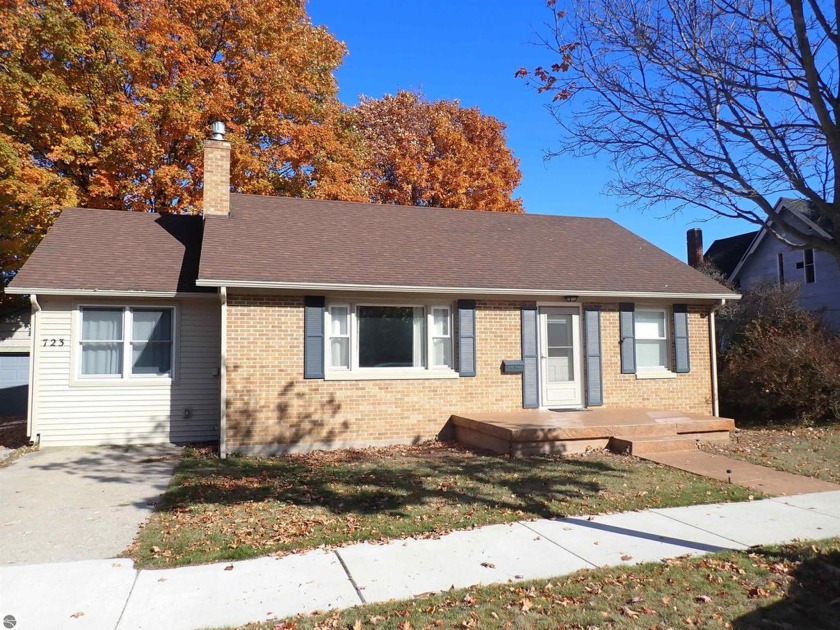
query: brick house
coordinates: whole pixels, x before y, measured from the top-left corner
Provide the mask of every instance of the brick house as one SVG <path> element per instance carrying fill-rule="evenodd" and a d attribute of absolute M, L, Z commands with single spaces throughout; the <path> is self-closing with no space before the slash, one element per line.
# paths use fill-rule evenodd
<path fill-rule="evenodd" d="M 205 143 L 204 218 L 67 208 L 7 290 L 29 295 L 32 303 L 32 379 L 29 404 L 29 435 L 46 445 L 220 440 L 223 453 L 270 453 L 319 448 L 406 443 L 437 436 L 456 412 L 635 407 L 715 414 L 714 311 L 724 301 L 738 296 L 608 219 L 408 207 L 230 194 L 229 146 L 220 133 Z"/>

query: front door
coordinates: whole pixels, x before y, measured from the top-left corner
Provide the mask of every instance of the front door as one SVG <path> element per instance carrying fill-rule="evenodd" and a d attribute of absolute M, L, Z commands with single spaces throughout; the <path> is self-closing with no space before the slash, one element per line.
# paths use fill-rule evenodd
<path fill-rule="evenodd" d="M 581 385 L 582 379 L 580 367 L 580 317 L 578 308 L 554 307 L 540 307 L 540 344 L 542 392 L 541 404 L 545 407 L 582 407 Z"/>

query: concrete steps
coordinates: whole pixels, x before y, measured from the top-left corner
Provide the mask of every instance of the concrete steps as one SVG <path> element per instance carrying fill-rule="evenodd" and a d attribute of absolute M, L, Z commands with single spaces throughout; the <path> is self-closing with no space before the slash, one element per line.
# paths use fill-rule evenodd
<path fill-rule="evenodd" d="M 623 454 L 629 454 L 637 456 L 642 456 L 647 454 L 680 452 L 697 450 L 697 438 L 677 435 L 669 436 L 635 436 L 631 437 L 619 436 L 612 437 L 609 442 L 608 447 L 612 452 Z"/>

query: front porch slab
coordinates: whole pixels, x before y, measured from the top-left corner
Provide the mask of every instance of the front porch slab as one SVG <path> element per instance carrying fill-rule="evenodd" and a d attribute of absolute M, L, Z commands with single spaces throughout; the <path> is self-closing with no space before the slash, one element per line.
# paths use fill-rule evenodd
<path fill-rule="evenodd" d="M 665 410 L 611 408 L 574 411 L 528 410 L 500 413 L 458 413 L 451 417 L 457 441 L 467 445 L 513 456 L 577 453 L 593 448 L 606 448 L 613 438 L 660 438 L 683 437 L 702 441 L 728 439 L 730 431 L 735 428 L 733 420 L 708 415 Z"/>

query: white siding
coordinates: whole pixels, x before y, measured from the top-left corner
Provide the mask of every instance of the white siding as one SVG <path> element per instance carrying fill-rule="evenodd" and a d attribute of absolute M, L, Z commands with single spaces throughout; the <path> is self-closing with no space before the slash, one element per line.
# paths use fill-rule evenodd
<path fill-rule="evenodd" d="M 42 446 L 181 442 L 218 440 L 220 413 L 220 305 L 216 298 L 190 298 L 178 300 L 148 300 L 125 303 L 115 300 L 78 300 L 43 296 L 38 298 L 42 310 L 37 316 L 37 339 L 35 345 L 35 374 L 33 440 L 39 432 Z M 164 305 L 176 307 L 175 377 L 172 381 L 138 380 L 116 383 L 84 383 L 76 381 L 77 341 L 74 312 L 81 304 L 132 306 Z M 52 339 L 65 340 L 63 345 L 50 345 Z M 184 418 L 185 409 L 190 411 L 190 418 Z"/>
<path fill-rule="evenodd" d="M 0 317 L 0 353 L 28 353 L 30 350 L 30 312 L 26 309 L 22 309 L 5 315 Z"/>
<path fill-rule="evenodd" d="M 815 273 L 815 283 L 805 284 L 805 269 L 796 269 L 796 264 L 804 261 L 804 251 L 794 250 L 768 233 L 762 240 L 757 249 L 745 262 L 737 277 L 741 289 L 747 290 L 763 282 L 778 283 L 778 254 L 783 253 L 785 284 L 799 284 L 800 304 L 803 309 L 824 312 L 825 321 L 836 330 L 840 332 L 840 267 L 832 256 L 823 252 L 814 251 Z"/>

